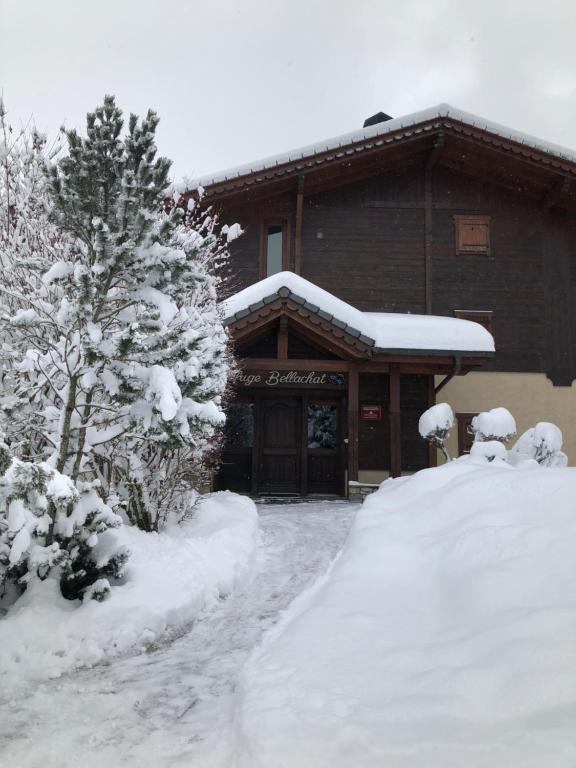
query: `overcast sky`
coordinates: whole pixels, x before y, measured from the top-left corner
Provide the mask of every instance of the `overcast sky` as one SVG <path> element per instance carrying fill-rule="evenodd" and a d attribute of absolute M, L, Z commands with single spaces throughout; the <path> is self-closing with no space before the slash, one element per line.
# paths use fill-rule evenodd
<path fill-rule="evenodd" d="M 155 108 L 160 114 L 159 142 L 161 153 L 173 159 L 175 177 L 191 176 L 217 170 L 361 127 L 364 118 L 381 109 L 394 117 L 444 102 L 567 146 L 576 147 L 576 0 L 303 0 L 4 0 L 0 0 L 0 86 L 13 121 L 18 123 L 33 115 L 39 127 L 51 131 L 63 124 L 81 126 L 86 113 L 107 93 L 114 93 L 125 112 Z"/>

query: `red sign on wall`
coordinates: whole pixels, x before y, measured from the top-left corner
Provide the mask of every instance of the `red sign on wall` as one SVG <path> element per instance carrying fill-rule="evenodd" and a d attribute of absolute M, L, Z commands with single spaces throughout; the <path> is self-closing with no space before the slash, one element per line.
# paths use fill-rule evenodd
<path fill-rule="evenodd" d="M 381 405 L 361 405 L 361 419 L 367 421 L 377 421 L 381 420 Z"/>

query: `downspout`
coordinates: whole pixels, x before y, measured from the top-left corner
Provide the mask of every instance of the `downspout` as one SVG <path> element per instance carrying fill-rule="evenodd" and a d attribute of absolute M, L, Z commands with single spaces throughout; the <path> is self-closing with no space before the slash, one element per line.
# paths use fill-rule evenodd
<path fill-rule="evenodd" d="M 439 392 L 456 376 L 461 372 L 462 366 L 462 360 L 460 356 L 454 356 L 454 366 L 452 372 L 445 377 L 434 389 L 435 395 Z"/>

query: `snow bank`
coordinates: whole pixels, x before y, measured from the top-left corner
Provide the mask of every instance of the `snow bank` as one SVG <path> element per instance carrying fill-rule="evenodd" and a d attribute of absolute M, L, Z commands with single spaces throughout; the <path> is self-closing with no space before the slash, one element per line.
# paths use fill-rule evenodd
<path fill-rule="evenodd" d="M 230 319 L 239 312 L 247 310 L 252 306 L 273 296 L 283 288 L 373 341 L 376 348 L 386 350 L 402 349 L 421 350 L 438 350 L 470 352 L 494 352 L 494 341 L 492 335 L 482 326 L 476 322 L 450 317 L 396 313 L 383 313 L 363 312 L 302 277 L 289 271 L 284 271 L 270 276 L 240 291 L 223 302 L 224 317 Z"/>
<path fill-rule="evenodd" d="M 462 768 L 572 768 L 576 763 L 576 517 L 576 469 L 515 468 L 497 458 L 489 464 L 464 457 L 441 467 L 387 482 L 363 504 L 345 548 L 326 581 L 311 596 L 290 609 L 281 628 L 271 634 L 246 667 L 240 717 L 247 766 L 274 768 Z"/>
<path fill-rule="evenodd" d="M 257 511 L 251 500 L 227 491 L 208 496 L 201 504 L 193 519 L 159 534 L 145 532 L 124 525 L 114 535 L 131 550 L 125 584 L 112 588 L 110 599 L 100 604 L 88 601 L 79 606 L 60 597 L 58 584 L 53 579 L 38 583 L 23 596 L 0 623 L 0 690 L 4 693 L 18 689 L 27 683 L 58 676 L 74 668 L 91 665 L 111 656 L 131 650 L 142 650 L 168 631 L 186 624 L 231 591 L 250 574 L 256 548 L 257 532 Z"/>

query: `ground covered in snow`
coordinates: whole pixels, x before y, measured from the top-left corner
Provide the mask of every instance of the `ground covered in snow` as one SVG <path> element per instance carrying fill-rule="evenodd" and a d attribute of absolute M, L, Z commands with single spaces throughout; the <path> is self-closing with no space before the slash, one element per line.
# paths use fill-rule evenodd
<path fill-rule="evenodd" d="M 101 604 L 88 599 L 82 604 L 62 599 L 57 580 L 35 581 L 0 622 L 0 692 L 16 697 L 29 684 L 60 676 L 74 669 L 91 665 L 126 652 L 141 650 L 162 639 L 167 631 L 177 631 L 249 578 L 256 556 L 258 521 L 255 505 L 246 497 L 226 492 L 203 497 L 191 518 L 160 533 L 146 533 L 134 527 L 123 526 L 112 533 L 130 553 L 124 584 L 112 587 L 110 598 Z"/>
<path fill-rule="evenodd" d="M 186 626 L 179 625 L 178 633 L 149 644 L 146 652 L 106 659 L 92 668 L 72 671 L 56 679 L 24 685 L 15 693 L 0 685 L 0 766 L 24 768 L 93 768 L 187 766 L 228 768 L 244 758 L 243 738 L 238 729 L 237 713 L 241 697 L 237 684 L 242 666 L 267 629 L 273 626 L 291 601 L 323 574 L 341 547 L 357 507 L 343 502 L 259 506 L 260 545 L 249 579 L 236 584 L 228 598 L 209 602 L 200 616 Z M 155 578 L 172 578 L 182 567 L 181 559 L 171 564 L 169 551 L 155 569 Z M 172 607 L 181 618 L 186 617 L 185 585 L 178 585 Z M 198 558 L 192 547 L 188 556 L 198 562 L 199 573 L 217 566 L 207 557 Z M 198 523 L 204 534 L 211 539 L 208 518 Z M 159 607 L 152 598 L 150 621 L 155 623 Z M 233 567 L 224 578 L 224 592 L 231 586 Z M 188 584 L 192 603 L 196 605 L 193 578 Z M 118 633 L 122 632 L 123 617 L 117 612 Z M 105 608 L 105 603 L 93 609 Z"/>
<path fill-rule="evenodd" d="M 256 768 L 340 768 L 574 768 L 576 760 L 576 469 L 539 468 L 533 461 L 515 468 L 497 458 L 491 464 L 482 457 L 460 459 L 437 469 L 387 482 L 361 507 L 344 550 L 327 577 L 299 599 L 253 655 L 245 669 L 238 727 L 243 739 L 240 765 Z"/>

